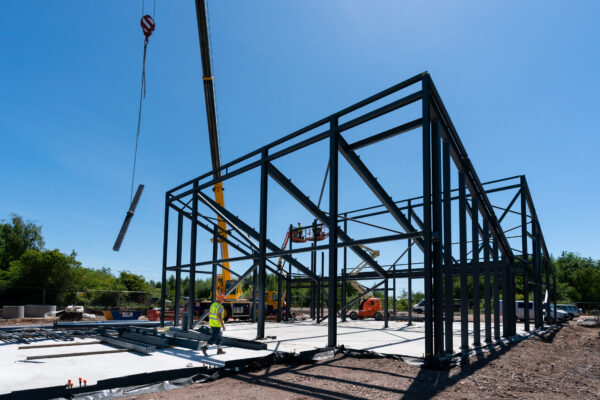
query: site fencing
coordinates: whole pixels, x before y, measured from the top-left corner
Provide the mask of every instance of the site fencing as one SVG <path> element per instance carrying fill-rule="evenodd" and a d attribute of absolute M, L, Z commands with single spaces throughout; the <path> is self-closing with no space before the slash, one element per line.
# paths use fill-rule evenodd
<path fill-rule="evenodd" d="M 58 309 L 70 305 L 81 305 L 88 309 L 96 309 L 100 310 L 107 309 L 145 309 L 159 303 L 159 297 L 153 297 L 152 293 L 144 291 L 140 291 L 88 289 L 63 289 L 31 287 L 0 288 L 0 306 L 9 305 L 38 304 L 43 304 L 56 305 Z"/>

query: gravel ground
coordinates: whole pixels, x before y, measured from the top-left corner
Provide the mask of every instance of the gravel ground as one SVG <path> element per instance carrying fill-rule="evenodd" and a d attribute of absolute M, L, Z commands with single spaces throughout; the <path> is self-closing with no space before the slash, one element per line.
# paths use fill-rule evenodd
<path fill-rule="evenodd" d="M 399 361 L 388 359 L 359 359 L 339 355 L 333 359 L 309 365 L 289 366 L 274 366 L 268 369 L 250 373 L 242 373 L 213 382 L 196 384 L 177 390 L 129 398 L 142 400 L 157 399 L 281 399 L 395 399 L 402 398 L 477 399 L 513 398 L 524 399 L 591 399 L 600 398 L 600 342 L 597 329 L 582 328 L 572 322 L 560 330 L 544 334 L 479 357 L 472 357 L 467 364 L 442 371 L 428 370 Z"/>

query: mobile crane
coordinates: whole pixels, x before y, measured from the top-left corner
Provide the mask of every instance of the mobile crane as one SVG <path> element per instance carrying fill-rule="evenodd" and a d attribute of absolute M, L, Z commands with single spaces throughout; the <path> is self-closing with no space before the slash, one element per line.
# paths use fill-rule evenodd
<path fill-rule="evenodd" d="M 196 0 L 196 10 L 203 76 L 203 81 L 212 167 L 214 172 L 213 177 L 218 180 L 221 176 L 221 166 L 219 138 L 214 87 L 214 77 L 212 71 L 210 44 L 208 29 L 207 8 L 205 0 Z M 242 298 L 242 287 L 238 284 L 232 292 L 225 297 L 224 308 L 224 320 L 234 317 L 242 319 L 249 319 L 252 315 L 252 299 Z M 217 273 L 216 292 L 226 294 L 236 280 L 232 280 L 229 262 L 224 262 L 220 274 Z M 227 240 L 227 222 L 218 216 L 218 227 L 220 236 L 218 241 L 222 258 L 228 260 L 229 254 Z M 224 197 L 224 188 L 222 182 L 216 182 L 213 188 L 216 203 L 223 207 L 225 206 Z M 266 309 L 277 309 L 277 292 L 267 291 L 265 295 Z M 200 314 L 207 310 L 211 302 L 203 299 L 195 310 Z"/>

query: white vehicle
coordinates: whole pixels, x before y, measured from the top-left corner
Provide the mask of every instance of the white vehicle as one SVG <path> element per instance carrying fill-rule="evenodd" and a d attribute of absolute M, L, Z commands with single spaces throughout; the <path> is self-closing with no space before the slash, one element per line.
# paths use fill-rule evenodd
<path fill-rule="evenodd" d="M 567 321 L 571 319 L 570 315 L 566 312 L 557 307 L 556 314 L 556 316 L 558 320 L 558 322 L 563 322 Z M 544 311 L 545 321 L 546 321 L 550 323 L 554 323 L 554 304 L 550 303 L 550 316 L 545 316 L 546 309 L 544 303 Z"/>
<path fill-rule="evenodd" d="M 413 305 L 413 312 L 420 314 L 420 313 L 424 313 L 425 309 L 425 301 L 424 299 Z M 454 300 L 453 307 L 453 311 L 458 313 L 461 309 L 460 304 L 455 301 Z M 445 304 L 443 304 L 443 308 L 445 309 Z"/>
<path fill-rule="evenodd" d="M 418 313 L 424 313 L 425 307 L 425 301 L 424 299 L 413 305 L 413 312 Z"/>
<path fill-rule="evenodd" d="M 578 317 L 580 314 L 580 310 L 577 306 L 570 304 L 557 304 L 558 309 L 564 311 L 568 313 L 570 318 L 568 319 L 573 319 L 574 317 Z"/>
<path fill-rule="evenodd" d="M 516 313 L 516 318 L 521 321 L 525 321 L 525 310 L 524 301 L 515 301 Z M 545 316 L 546 310 L 546 306 L 547 305 L 543 304 L 543 308 L 544 320 L 548 322 L 552 323 L 554 318 L 554 305 L 550 303 L 550 316 Z M 557 310 L 556 316 L 559 322 L 567 321 L 569 318 L 569 314 L 559 308 Z M 534 313 L 535 307 L 533 302 L 528 302 L 529 308 L 528 316 L 530 321 L 534 319 Z"/>
<path fill-rule="evenodd" d="M 517 320 L 524 321 L 525 319 L 525 302 L 523 301 L 516 301 L 515 304 L 516 310 L 515 308 L 515 313 Z M 531 320 L 534 318 L 534 303 L 530 302 L 528 302 L 528 319 Z"/>

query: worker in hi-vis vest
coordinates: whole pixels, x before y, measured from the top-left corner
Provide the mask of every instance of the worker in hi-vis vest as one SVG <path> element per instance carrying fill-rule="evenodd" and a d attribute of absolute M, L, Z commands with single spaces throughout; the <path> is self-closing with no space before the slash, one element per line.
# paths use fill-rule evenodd
<path fill-rule="evenodd" d="M 208 344 L 217 344 L 217 355 L 225 354 L 221 347 L 222 343 L 222 330 L 225 331 L 225 325 L 223 319 L 223 304 L 225 297 L 223 294 L 218 294 L 215 302 L 211 304 L 209 311 L 209 325 L 212 331 L 212 335 L 210 339 L 206 342 L 204 344 L 201 349 L 205 356 L 207 355 Z"/>

